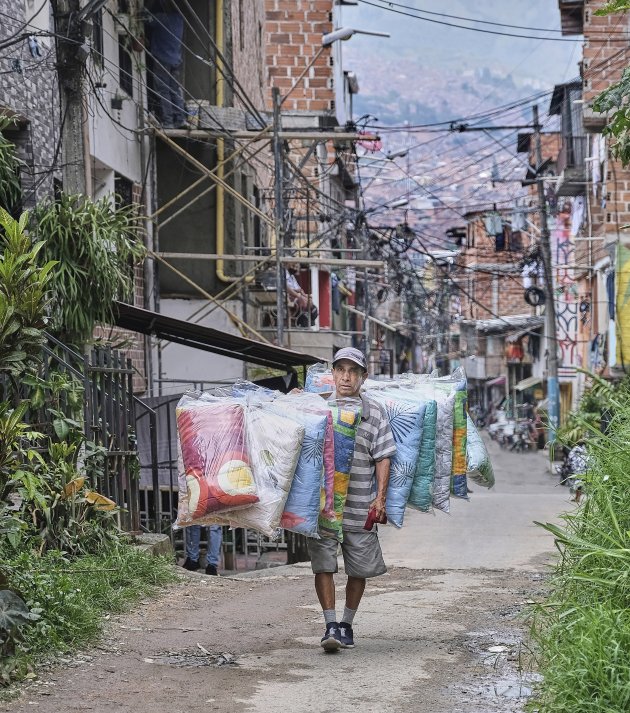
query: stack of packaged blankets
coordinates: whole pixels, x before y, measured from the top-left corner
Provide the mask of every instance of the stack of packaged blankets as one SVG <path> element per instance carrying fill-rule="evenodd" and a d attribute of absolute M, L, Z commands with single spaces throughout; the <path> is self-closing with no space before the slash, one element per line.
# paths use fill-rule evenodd
<path fill-rule="evenodd" d="M 321 398 L 332 390 L 330 371 L 318 364 L 308 373 L 305 392 L 286 395 L 239 381 L 232 388 L 213 395 L 199 393 L 183 395 L 176 410 L 179 451 L 179 508 L 176 526 L 222 524 L 253 529 L 272 538 L 283 528 L 309 537 L 330 536 L 342 539 L 341 524 L 346 499 L 356 431 L 361 419 L 360 401 Z M 466 378 L 460 369 L 443 379 L 432 375 L 408 375 L 388 381 L 365 381 L 364 392 L 370 400 L 379 404 L 388 418 L 398 450 L 392 461 L 387 500 L 388 520 L 401 528 L 407 506 L 426 512 L 434 508 L 448 513 L 451 496 L 468 498 L 467 477 L 488 488 L 495 484 L 492 469 L 484 444 L 466 412 Z"/>

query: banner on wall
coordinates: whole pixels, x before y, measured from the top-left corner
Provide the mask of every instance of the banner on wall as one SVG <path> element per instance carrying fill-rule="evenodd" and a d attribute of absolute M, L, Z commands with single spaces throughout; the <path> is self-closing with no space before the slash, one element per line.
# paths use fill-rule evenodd
<path fill-rule="evenodd" d="M 630 364 L 630 245 L 619 243 L 617 249 L 616 300 L 616 364 L 621 367 Z"/>

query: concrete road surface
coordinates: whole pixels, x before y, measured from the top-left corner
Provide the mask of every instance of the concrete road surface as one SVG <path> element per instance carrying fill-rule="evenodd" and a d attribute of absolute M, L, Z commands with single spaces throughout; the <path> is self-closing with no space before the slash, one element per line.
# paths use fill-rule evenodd
<path fill-rule="evenodd" d="M 546 460 L 539 454 L 506 454 L 490 443 L 498 486 L 490 493 L 473 484 L 471 502 L 454 502 L 451 515 L 410 513 L 401 532 L 386 528 L 381 535 L 386 558 L 391 567 L 388 574 L 370 582 L 355 621 L 356 648 L 329 655 L 318 646 L 323 627 L 308 565 L 274 568 L 232 578 L 185 573 L 157 599 L 144 602 L 132 613 L 113 620 L 103 641 L 94 648 L 41 671 L 37 681 L 23 689 L 18 700 L 0 705 L 0 710 L 14 713 L 38 710 L 44 713 L 75 712 L 192 713 L 212 711 L 223 713 L 336 713 L 365 712 L 464 713 L 521 712 L 537 676 L 530 670 L 522 616 L 531 601 L 543 596 L 545 569 L 554 548 L 551 538 L 532 524 L 533 520 L 551 521 L 570 506 L 567 493 L 547 471 Z M 343 606 L 343 575 L 338 576 L 338 610 Z"/>

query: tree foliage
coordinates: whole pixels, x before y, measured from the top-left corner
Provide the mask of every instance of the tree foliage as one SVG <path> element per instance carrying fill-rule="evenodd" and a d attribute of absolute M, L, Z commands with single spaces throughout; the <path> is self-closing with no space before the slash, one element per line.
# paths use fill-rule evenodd
<path fill-rule="evenodd" d="M 610 0 L 601 8 L 593 13 L 598 16 L 602 16 L 618 12 L 626 11 L 630 9 L 630 0 Z"/>
<path fill-rule="evenodd" d="M 139 217 L 134 206 L 116 208 L 108 197 L 95 202 L 82 196 L 63 194 L 56 200 L 49 200 L 39 204 L 34 211 L 37 238 L 45 244 L 40 254 L 42 262 L 53 260 L 59 263 L 52 282 L 51 331 L 66 343 L 81 346 L 90 341 L 96 323 L 112 323 L 114 301 L 130 299 L 133 291 L 134 265 L 144 254 L 144 248 L 139 237 Z"/>

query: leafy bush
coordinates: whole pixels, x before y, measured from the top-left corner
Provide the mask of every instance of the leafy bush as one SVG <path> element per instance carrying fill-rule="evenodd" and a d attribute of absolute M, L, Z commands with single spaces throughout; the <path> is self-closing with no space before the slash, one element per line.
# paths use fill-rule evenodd
<path fill-rule="evenodd" d="M 33 244 L 25 231 L 29 216 L 25 213 L 16 222 L 4 209 L 0 208 L 0 225 L 3 229 L 0 233 L 0 371 L 14 376 L 25 372 L 38 360 L 44 339 L 45 313 L 48 305 L 50 284 L 53 277 L 54 260 L 42 260 L 39 255 L 44 243 Z"/>
<path fill-rule="evenodd" d="M 38 613 L 29 610 L 24 601 L 16 594 L 8 589 L 0 590 L 0 684 L 8 684 L 12 674 L 16 667 L 15 650 L 17 642 L 21 640 L 21 632 L 25 625 L 40 618 Z"/>
<path fill-rule="evenodd" d="M 40 256 L 42 262 L 55 261 L 59 263 L 51 284 L 52 296 L 51 329 L 66 344 L 82 345 L 90 340 L 96 323 L 113 323 L 114 300 L 127 299 L 132 296 L 134 273 L 133 264 L 143 257 L 145 252 L 139 236 L 140 221 L 134 206 L 116 208 L 107 197 L 95 202 L 81 196 L 62 194 L 60 198 L 43 202 L 34 211 L 37 238 L 45 243 Z"/>
<path fill-rule="evenodd" d="M 630 469 L 630 388 L 624 383 L 610 395 L 612 418 L 605 433 L 593 434 L 588 443 L 590 468 L 585 478 L 587 496 L 583 506 L 565 515 L 562 527 L 550 524 L 543 526 L 554 535 L 561 557 L 553 577 L 550 598 L 536 611 L 533 632 L 539 646 L 540 670 L 544 677 L 539 698 L 533 705 L 542 713 L 560 712 L 619 713 L 630 709 L 630 563 L 630 494 L 628 488 L 628 473 Z"/>
<path fill-rule="evenodd" d="M 20 593 L 30 612 L 35 612 L 39 615 L 15 642 L 14 677 L 24 676 L 38 661 L 58 653 L 68 652 L 92 641 L 101 633 L 105 614 L 111 612 L 122 612 L 133 602 L 177 578 L 167 558 L 156 558 L 122 542 L 105 547 L 97 554 L 71 559 L 58 551 L 50 551 L 40 557 L 35 551 L 8 552 L 0 547 L 0 577 L 3 570 L 10 586 Z"/>
<path fill-rule="evenodd" d="M 0 205 L 7 207 L 9 213 L 13 214 L 19 210 L 22 197 L 20 178 L 19 174 L 21 166 L 21 162 L 17 158 L 15 154 L 15 146 L 1 133 L 10 125 L 11 120 L 4 117 L 0 119 Z"/>

